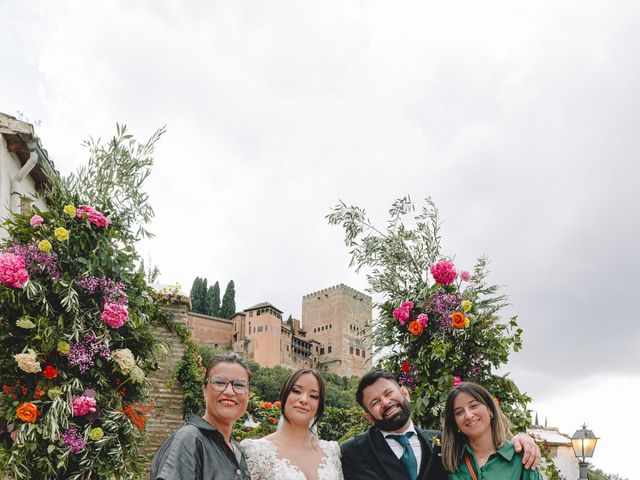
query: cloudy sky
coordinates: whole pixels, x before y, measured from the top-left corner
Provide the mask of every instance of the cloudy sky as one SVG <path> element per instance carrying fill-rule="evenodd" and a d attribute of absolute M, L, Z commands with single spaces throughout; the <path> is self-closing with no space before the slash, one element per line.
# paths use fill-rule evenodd
<path fill-rule="evenodd" d="M 416 202 L 430 194 L 438 204 L 443 222 L 444 251 L 462 268 L 470 268 L 478 255 L 490 255 L 493 282 L 504 285 L 525 334 L 525 347 L 507 366 L 520 386 L 534 398 L 533 409 L 569 435 L 584 421 L 602 438 L 593 462 L 601 468 L 632 477 L 634 414 L 640 394 L 640 324 L 634 317 L 638 297 L 639 239 L 637 138 L 640 106 L 640 3 L 630 0 L 399 2 L 374 1 L 262 1 L 14 2 L 0 0 L 0 111 L 38 123 L 37 132 L 60 172 L 67 175 L 87 158 L 80 142 L 90 135 L 106 138 L 113 134 L 116 122 L 124 123 L 142 140 L 163 124 L 169 130 L 157 146 L 156 164 L 147 188 L 157 215 L 151 228 L 158 237 L 140 246 L 142 254 L 160 267 L 162 283 L 179 282 L 187 291 L 196 274 L 225 285 L 234 279 L 239 309 L 265 300 L 298 317 L 303 294 L 342 282 L 365 290 L 365 280 L 350 270 L 340 229 L 328 226 L 324 217 L 338 200 L 365 208 L 373 219 L 382 224 L 392 200 L 409 193 Z"/>

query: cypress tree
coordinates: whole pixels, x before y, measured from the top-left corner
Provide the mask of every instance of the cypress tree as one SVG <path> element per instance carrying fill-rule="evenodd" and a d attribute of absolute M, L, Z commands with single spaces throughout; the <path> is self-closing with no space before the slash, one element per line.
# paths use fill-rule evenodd
<path fill-rule="evenodd" d="M 190 292 L 191 304 L 191 310 L 197 313 L 197 307 L 199 304 L 199 297 L 202 283 L 202 279 L 200 277 L 196 277 L 193 282 Z"/>
<path fill-rule="evenodd" d="M 235 313 L 236 309 L 235 298 L 235 288 L 233 280 L 230 280 L 226 287 L 222 300 L 221 304 L 220 313 L 220 317 L 228 319 L 232 317 Z"/>
<path fill-rule="evenodd" d="M 221 303 L 219 282 L 217 280 L 214 285 L 210 287 L 207 292 L 207 306 L 209 309 L 209 316 L 220 317 Z"/>
<path fill-rule="evenodd" d="M 206 314 L 206 302 L 207 288 L 207 284 L 208 282 L 206 278 L 203 278 L 200 288 L 199 296 L 198 297 L 199 303 L 197 312 L 202 314 Z"/>

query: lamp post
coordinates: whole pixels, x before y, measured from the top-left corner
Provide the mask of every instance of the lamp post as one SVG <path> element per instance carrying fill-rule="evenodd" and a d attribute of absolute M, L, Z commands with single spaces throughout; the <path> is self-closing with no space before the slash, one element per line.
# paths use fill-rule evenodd
<path fill-rule="evenodd" d="M 583 424 L 582 428 L 576 431 L 572 437 L 571 440 L 575 455 L 578 459 L 579 465 L 579 480 L 587 480 L 587 471 L 588 463 L 586 459 L 592 457 L 597 443 L 598 439 L 591 430 L 587 429 L 586 424 Z"/>

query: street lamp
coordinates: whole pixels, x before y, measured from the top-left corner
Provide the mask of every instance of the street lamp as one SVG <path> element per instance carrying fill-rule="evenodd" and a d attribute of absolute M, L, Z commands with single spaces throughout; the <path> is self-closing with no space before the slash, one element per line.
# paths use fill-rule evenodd
<path fill-rule="evenodd" d="M 598 439 L 591 430 L 587 429 L 586 424 L 583 424 L 582 428 L 576 431 L 572 437 L 571 440 L 575 455 L 578 459 L 580 471 L 579 480 L 587 480 L 587 472 L 588 462 L 585 460 L 592 457 L 597 443 Z"/>

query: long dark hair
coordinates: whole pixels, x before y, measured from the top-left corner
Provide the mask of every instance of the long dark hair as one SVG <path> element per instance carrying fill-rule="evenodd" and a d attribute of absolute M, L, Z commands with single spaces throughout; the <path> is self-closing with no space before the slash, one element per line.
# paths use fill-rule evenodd
<path fill-rule="evenodd" d="M 493 442 L 496 449 L 500 448 L 507 439 L 511 437 L 510 422 L 502 412 L 491 394 L 483 386 L 470 382 L 463 382 L 458 386 L 450 391 L 445 402 L 443 435 L 442 440 L 442 458 L 443 466 L 450 472 L 457 471 L 462 458 L 465 446 L 468 442 L 468 437 L 459 431 L 455 420 L 454 401 L 459 394 L 464 393 L 471 395 L 474 399 L 483 404 L 491 411 L 492 415 L 490 421 Z"/>
<path fill-rule="evenodd" d="M 288 421 L 285 412 L 285 406 L 288 398 L 295 384 L 300 377 L 305 374 L 312 374 L 316 379 L 319 386 L 319 401 L 316 415 L 310 427 L 314 427 L 323 414 L 325 403 L 325 386 L 324 381 L 316 369 L 304 368 L 292 373 L 285 381 L 280 391 L 280 400 L 281 404 L 280 406 L 282 417 Z"/>

